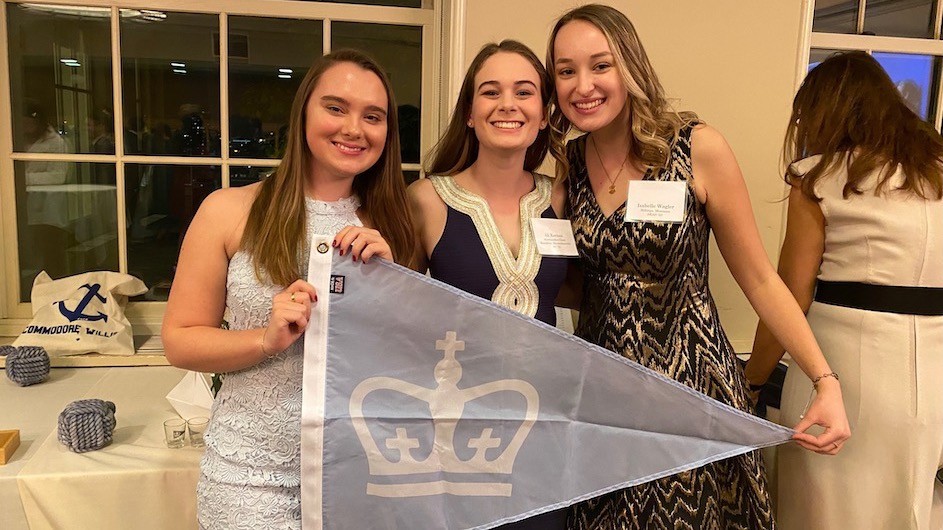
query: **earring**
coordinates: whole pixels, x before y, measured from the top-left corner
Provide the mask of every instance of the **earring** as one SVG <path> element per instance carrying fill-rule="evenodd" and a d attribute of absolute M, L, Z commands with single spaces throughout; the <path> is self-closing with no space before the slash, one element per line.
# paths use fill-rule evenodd
<path fill-rule="evenodd" d="M 470 118 L 467 122 L 467 126 L 470 128 L 473 128 L 473 122 Z"/>

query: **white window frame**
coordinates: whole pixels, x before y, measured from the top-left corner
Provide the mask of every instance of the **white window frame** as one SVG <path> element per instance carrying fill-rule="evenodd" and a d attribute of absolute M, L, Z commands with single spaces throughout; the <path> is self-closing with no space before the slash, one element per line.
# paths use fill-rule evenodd
<path fill-rule="evenodd" d="M 163 11 L 214 14 L 219 16 L 220 51 L 220 117 L 221 153 L 219 157 L 145 156 L 124 154 L 123 135 L 115 134 L 116 155 L 14 153 L 12 137 L 12 112 L 6 13 L 7 4 L 30 3 L 69 6 L 77 5 L 110 9 L 113 97 L 115 130 L 120 132 L 123 122 L 119 9 L 142 9 L 141 2 L 96 0 L 0 0 L 0 118 L 0 151 L 4 155 L 0 161 L 0 266 L 4 272 L 0 287 L 0 337 L 16 337 L 28 323 L 32 313 L 30 304 L 19 302 L 19 286 L 18 251 L 14 194 L 14 162 L 35 160 L 114 163 L 116 168 L 117 212 L 125 212 L 123 191 L 126 164 L 210 165 L 221 167 L 222 187 L 229 186 L 230 166 L 276 167 L 278 159 L 229 158 L 228 16 L 254 16 L 272 18 L 312 19 L 323 21 L 324 53 L 330 52 L 331 22 L 354 22 L 417 26 L 422 27 L 422 54 L 420 128 L 421 154 L 427 153 L 434 144 L 447 117 L 449 90 L 439 80 L 454 78 L 449 59 L 452 53 L 463 50 L 464 27 L 452 25 L 457 22 L 464 23 L 464 1 L 427 0 L 425 9 L 278 0 L 146 0 L 146 8 Z M 128 304 L 126 312 L 136 335 L 159 335 L 166 302 L 141 302 Z M 118 222 L 118 251 L 120 272 L 127 272 L 127 244 L 125 223 Z M 419 163 L 403 164 L 403 171 L 422 171 Z"/>

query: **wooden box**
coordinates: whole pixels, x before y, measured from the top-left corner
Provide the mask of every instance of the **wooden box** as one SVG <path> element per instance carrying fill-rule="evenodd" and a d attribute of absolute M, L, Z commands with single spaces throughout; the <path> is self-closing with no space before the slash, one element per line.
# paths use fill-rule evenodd
<path fill-rule="evenodd" d="M 19 430 L 0 430 L 0 465 L 4 465 L 11 460 L 13 455 L 20 443 Z"/>

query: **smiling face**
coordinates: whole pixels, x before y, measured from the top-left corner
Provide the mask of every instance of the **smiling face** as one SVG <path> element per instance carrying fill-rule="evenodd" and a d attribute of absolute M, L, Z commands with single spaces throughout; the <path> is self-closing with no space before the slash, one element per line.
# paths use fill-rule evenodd
<path fill-rule="evenodd" d="M 387 135 L 388 96 L 381 81 L 377 75 L 353 63 L 341 62 L 324 71 L 306 104 L 305 137 L 311 156 L 311 172 L 318 178 L 343 179 L 352 178 L 368 169 L 378 161 L 383 152 Z"/>
<path fill-rule="evenodd" d="M 594 24 L 581 20 L 574 20 L 561 27 L 554 42 L 554 63 L 551 67 L 555 73 L 555 84 L 559 106 L 564 115 L 574 126 L 583 131 L 592 132 L 603 128 L 613 123 L 628 121 L 628 92 L 615 65 L 615 59 L 605 36 Z"/>
<path fill-rule="evenodd" d="M 528 60 L 516 53 L 498 52 L 484 62 L 474 78 L 474 92 L 468 123 L 474 130 L 479 143 L 479 152 L 490 150 L 525 152 L 535 141 L 540 130 L 546 126 L 543 101 L 540 89 L 540 76 Z"/>

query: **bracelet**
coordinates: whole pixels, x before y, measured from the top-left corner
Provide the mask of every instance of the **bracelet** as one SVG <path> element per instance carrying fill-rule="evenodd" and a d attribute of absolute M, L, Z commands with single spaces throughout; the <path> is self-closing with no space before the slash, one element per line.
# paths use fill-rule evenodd
<path fill-rule="evenodd" d="M 264 339 L 266 335 L 267 331 L 267 327 L 263 330 L 263 334 L 260 341 L 260 349 L 263 354 L 265 357 L 270 359 L 276 356 L 276 354 L 269 354 L 269 353 L 265 351 L 264 344 Z"/>
<path fill-rule="evenodd" d="M 838 374 L 834 372 L 829 372 L 831 373 L 826 373 L 821 375 L 817 377 L 812 380 L 812 385 L 817 388 L 817 384 L 824 378 L 833 377 L 836 381 L 840 381 Z"/>

